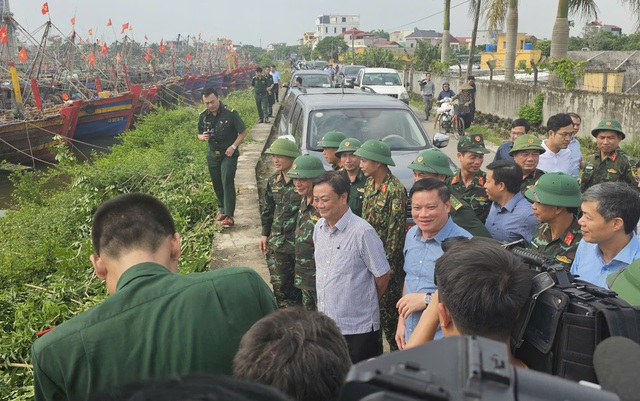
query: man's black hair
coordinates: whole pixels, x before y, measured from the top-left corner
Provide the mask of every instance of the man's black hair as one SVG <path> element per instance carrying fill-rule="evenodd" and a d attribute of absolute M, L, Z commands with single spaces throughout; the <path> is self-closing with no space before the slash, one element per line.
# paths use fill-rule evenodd
<path fill-rule="evenodd" d="M 212 94 L 214 94 L 216 97 L 217 99 L 219 96 L 217 90 L 213 87 L 205 87 L 202 93 L 202 98 L 207 97 Z"/>
<path fill-rule="evenodd" d="M 510 193 L 515 194 L 519 192 L 523 181 L 523 173 L 521 167 L 512 161 L 506 160 L 500 160 L 490 163 L 486 168 L 493 171 L 493 179 L 496 185 L 500 183 L 504 183 L 507 191 Z"/>
<path fill-rule="evenodd" d="M 233 365 L 234 376 L 249 381 L 269 385 L 282 391 L 293 399 L 299 401 L 321 401 L 337 399 L 351 364 L 347 344 L 340 330 L 332 319 L 320 312 L 308 311 L 299 306 L 279 310 L 263 318 L 254 324 L 241 340 Z"/>
<path fill-rule="evenodd" d="M 450 200 L 450 191 L 447 185 L 443 182 L 438 179 L 434 178 L 425 178 L 415 182 L 410 190 L 409 195 L 409 200 L 417 192 L 426 191 L 437 190 L 438 196 L 442 201 L 444 203 Z"/>
<path fill-rule="evenodd" d="M 276 65 L 274 64 L 270 67 L 276 68 Z"/>
<path fill-rule="evenodd" d="M 93 218 L 92 233 L 92 241 L 95 251 L 99 256 L 106 255 L 116 258 L 125 251 L 139 249 L 153 252 L 157 251 L 162 242 L 176 233 L 173 219 L 167 207 L 158 199 L 150 195 L 139 193 L 132 193 L 118 196 L 103 203 L 97 210 Z"/>
<path fill-rule="evenodd" d="M 262 67 L 257 67 L 255 71 L 258 72 L 262 72 L 263 71 Z"/>
<path fill-rule="evenodd" d="M 348 180 L 345 175 L 339 172 L 333 171 L 328 171 L 313 179 L 313 185 L 315 186 L 320 184 L 325 183 L 331 186 L 332 190 L 339 196 L 345 193 L 349 194 L 350 190 L 350 184 Z"/>
<path fill-rule="evenodd" d="M 525 127 L 525 133 L 530 131 L 531 127 L 529 122 L 527 119 L 523 118 L 519 118 L 512 121 L 511 127 L 513 128 L 523 126 L 521 127 Z"/>
<path fill-rule="evenodd" d="M 571 126 L 573 129 L 573 121 L 570 115 L 565 113 L 560 113 L 550 117 L 547 121 L 547 129 L 555 132 L 559 131 L 562 127 Z"/>
<path fill-rule="evenodd" d="M 462 335 L 477 335 L 500 341 L 506 341 L 525 303 L 529 298 L 532 285 L 532 276 L 519 258 L 503 248 L 494 240 L 477 237 L 466 241 L 461 241 L 451 246 L 435 263 L 435 275 L 438 287 L 439 301 L 443 303 L 449 311 L 456 326 Z"/>
<path fill-rule="evenodd" d="M 296 76 L 295 81 L 301 84 L 302 84 L 303 80 L 301 76 Z"/>

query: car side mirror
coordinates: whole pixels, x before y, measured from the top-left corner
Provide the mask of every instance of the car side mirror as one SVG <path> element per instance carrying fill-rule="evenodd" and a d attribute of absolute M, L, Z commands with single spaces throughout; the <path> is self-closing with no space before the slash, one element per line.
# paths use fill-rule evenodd
<path fill-rule="evenodd" d="M 439 133 L 435 133 L 434 137 L 433 138 L 433 143 L 436 148 L 443 148 L 447 146 L 449 142 L 449 137 L 447 134 Z"/>

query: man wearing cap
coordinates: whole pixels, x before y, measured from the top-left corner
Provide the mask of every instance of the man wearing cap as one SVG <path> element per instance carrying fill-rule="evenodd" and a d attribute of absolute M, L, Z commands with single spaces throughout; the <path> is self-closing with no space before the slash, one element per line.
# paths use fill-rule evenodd
<path fill-rule="evenodd" d="M 465 201 L 471 206 L 475 214 L 483 224 L 486 220 L 491 202 L 488 200 L 484 186 L 486 179 L 486 174 L 480 169 L 484 160 L 484 155 L 491 152 L 485 148 L 482 134 L 474 134 L 460 138 L 457 147 L 457 156 L 460 166 L 460 168 L 454 176 L 447 179 L 447 182 L 451 189 L 456 191 L 461 197 Z"/>
<path fill-rule="evenodd" d="M 502 160 L 506 160 L 513 161 L 513 157 L 509 153 L 514 146 L 514 142 L 519 136 L 530 133 L 530 124 L 527 119 L 522 118 L 514 119 L 511 125 L 510 140 L 500 145 L 497 150 L 493 161 Z"/>
<path fill-rule="evenodd" d="M 578 244 L 582 238 L 580 225 L 576 216 L 581 203 L 581 194 L 578 182 L 572 176 L 560 172 L 544 174 L 538 181 L 525 192 L 525 196 L 532 204 L 533 213 L 540 223 L 533 236 L 529 249 L 533 250 L 556 259 L 559 262 L 564 264 L 568 270 L 573 262 Z"/>
<path fill-rule="evenodd" d="M 545 151 L 540 155 L 539 159 L 538 168 L 545 172 L 562 172 L 569 174 L 571 170 L 571 163 L 572 157 L 571 152 L 568 148 L 574 134 L 573 121 L 568 114 L 561 113 L 550 117 L 547 122 L 548 138 L 541 143 Z"/>
<path fill-rule="evenodd" d="M 262 231 L 259 245 L 261 253 L 268 255 L 267 259 L 271 282 L 279 307 L 285 307 L 301 304 L 301 291 L 294 286 L 295 277 L 295 232 L 298 212 L 302 197 L 297 193 L 292 179 L 286 175 L 291 168 L 295 159 L 300 156 L 296 143 L 286 138 L 279 138 L 264 152 L 271 155 L 276 173 L 267 179 L 261 217 Z"/>
<path fill-rule="evenodd" d="M 618 271 L 640 258 L 640 241 L 633 231 L 640 218 L 640 195 L 637 190 L 622 182 L 606 182 L 589 187 L 583 194 L 581 208 L 583 214 L 579 221 L 584 239 L 578 245 L 571 273 L 579 275 L 581 279 L 601 287 L 605 287 L 607 276 Z"/>
<path fill-rule="evenodd" d="M 452 98 L 456 95 L 454 91 L 450 89 L 450 87 L 449 82 L 444 81 L 442 85 L 442 90 L 439 94 L 437 98 L 438 101 L 442 100 L 447 97 Z"/>
<path fill-rule="evenodd" d="M 416 158 L 408 167 L 413 170 L 414 176 L 414 182 L 428 178 L 434 178 L 442 182 L 444 182 L 454 174 L 450 167 L 450 159 L 442 152 L 436 149 L 428 149 L 420 152 Z M 491 237 L 488 231 L 484 225 L 475 214 L 471 207 L 453 187 L 449 186 L 450 202 L 451 206 L 449 212 L 453 222 L 475 236 Z"/>
<path fill-rule="evenodd" d="M 431 301 L 431 294 L 436 291 L 436 285 L 434 280 L 435 260 L 443 254 L 442 243 L 445 239 L 452 237 L 461 237 L 472 238 L 471 234 L 454 223 L 449 213 L 452 206 L 450 200 L 451 195 L 448 188 L 444 182 L 436 178 L 425 178 L 415 182 L 410 192 L 411 200 L 411 212 L 416 225 L 407 232 L 404 249 L 404 270 L 406 275 L 403 287 L 402 297 L 396 304 L 399 315 L 398 324 L 395 339 L 399 348 L 403 349 L 416 326 L 423 311 Z"/>
<path fill-rule="evenodd" d="M 323 149 L 323 154 L 327 163 L 336 171 L 340 170 L 342 166 L 340 157 L 336 155 L 336 152 L 339 147 L 340 143 L 347 138 L 345 134 L 339 131 L 330 131 L 325 134 L 320 142 Z"/>
<path fill-rule="evenodd" d="M 542 146 L 542 142 L 534 135 L 526 134 L 528 135 L 523 135 L 516 139 L 513 147 L 509 153 L 513 158 L 515 163 L 520 167 L 523 175 L 522 177 L 521 190 L 522 194 L 544 174 L 544 171 L 537 168 L 540 156 L 545 150 Z"/>
<path fill-rule="evenodd" d="M 522 240 L 528 245 L 538 224 L 530 205 L 520 191 L 522 179 L 522 170 L 519 165 L 504 159 L 490 163 L 487 167 L 487 176 L 485 187 L 488 198 L 493 201 L 485 224 L 493 239 L 502 242 L 510 242 Z"/>
<path fill-rule="evenodd" d="M 340 143 L 338 150 L 334 154 L 340 158 L 343 167 L 341 171 L 348 179 L 350 183 L 350 190 L 348 203 L 353 213 L 360 217 L 362 216 L 362 206 L 364 195 L 364 186 L 367 179 L 360 169 L 360 158 L 353 153 L 361 146 L 361 142 L 355 138 L 347 138 Z"/>
<path fill-rule="evenodd" d="M 353 153 L 361 158 L 360 167 L 363 173 L 367 178 L 363 202 L 362 217 L 373 226 L 384 245 L 385 253 L 391 269 L 391 275 L 388 287 L 380 303 L 381 322 L 387 340 L 392 350 L 397 349 L 395 342 L 398 315 L 395 305 L 401 295 L 404 278 L 403 263 L 403 250 L 405 235 L 407 196 L 404 186 L 391 172 L 388 166 L 395 166 L 389 146 L 383 141 L 370 139 L 364 142 L 360 148 Z"/>
<path fill-rule="evenodd" d="M 596 138 L 596 143 L 599 151 L 588 156 L 586 162 L 583 174 L 581 178 L 581 189 L 583 192 L 591 186 L 602 182 L 611 181 L 622 181 L 634 187 L 637 185 L 637 173 L 633 166 L 638 162 L 619 148 L 620 141 L 624 140 L 625 136 L 620 124 L 617 120 L 611 119 L 605 119 L 600 122 L 596 128 L 592 130 L 591 134 Z"/>
<path fill-rule="evenodd" d="M 322 161 L 311 155 L 302 155 L 295 159 L 291 168 L 287 173 L 287 177 L 292 178 L 297 193 L 303 197 L 299 207 L 295 232 L 295 287 L 301 290 L 303 308 L 311 311 L 316 310 L 317 295 L 315 282 L 316 270 L 314 255 L 313 233 L 316 222 L 320 219 L 320 215 L 313 205 L 313 179 L 325 172 Z"/>

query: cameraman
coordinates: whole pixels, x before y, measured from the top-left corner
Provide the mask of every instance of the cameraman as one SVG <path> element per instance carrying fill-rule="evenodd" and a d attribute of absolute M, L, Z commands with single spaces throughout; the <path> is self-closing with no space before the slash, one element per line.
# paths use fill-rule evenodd
<path fill-rule="evenodd" d="M 431 79 L 431 74 L 426 72 L 425 79 L 418 81 L 421 89 L 421 93 L 423 98 L 423 102 L 425 107 L 425 118 L 427 122 L 429 120 L 430 112 L 432 108 L 433 101 L 433 97 L 435 93 L 435 85 Z"/>
<path fill-rule="evenodd" d="M 207 164 L 212 182 L 217 198 L 219 213 L 214 220 L 221 223 L 223 227 L 228 228 L 234 226 L 234 214 L 236 202 L 235 177 L 239 153 L 237 149 L 247 134 L 246 127 L 238 112 L 220 102 L 215 88 L 205 88 L 202 95 L 203 102 L 206 108 L 199 116 L 198 127 L 198 140 L 208 142 L 209 148 L 207 155 Z"/>

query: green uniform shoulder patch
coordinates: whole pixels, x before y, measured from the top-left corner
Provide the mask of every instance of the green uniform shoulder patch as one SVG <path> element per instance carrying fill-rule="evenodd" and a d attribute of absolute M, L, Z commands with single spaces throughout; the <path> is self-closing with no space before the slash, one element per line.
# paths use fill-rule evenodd
<path fill-rule="evenodd" d="M 450 197 L 450 201 L 452 206 L 455 210 L 459 210 L 463 205 L 457 198 L 452 195 Z"/>

